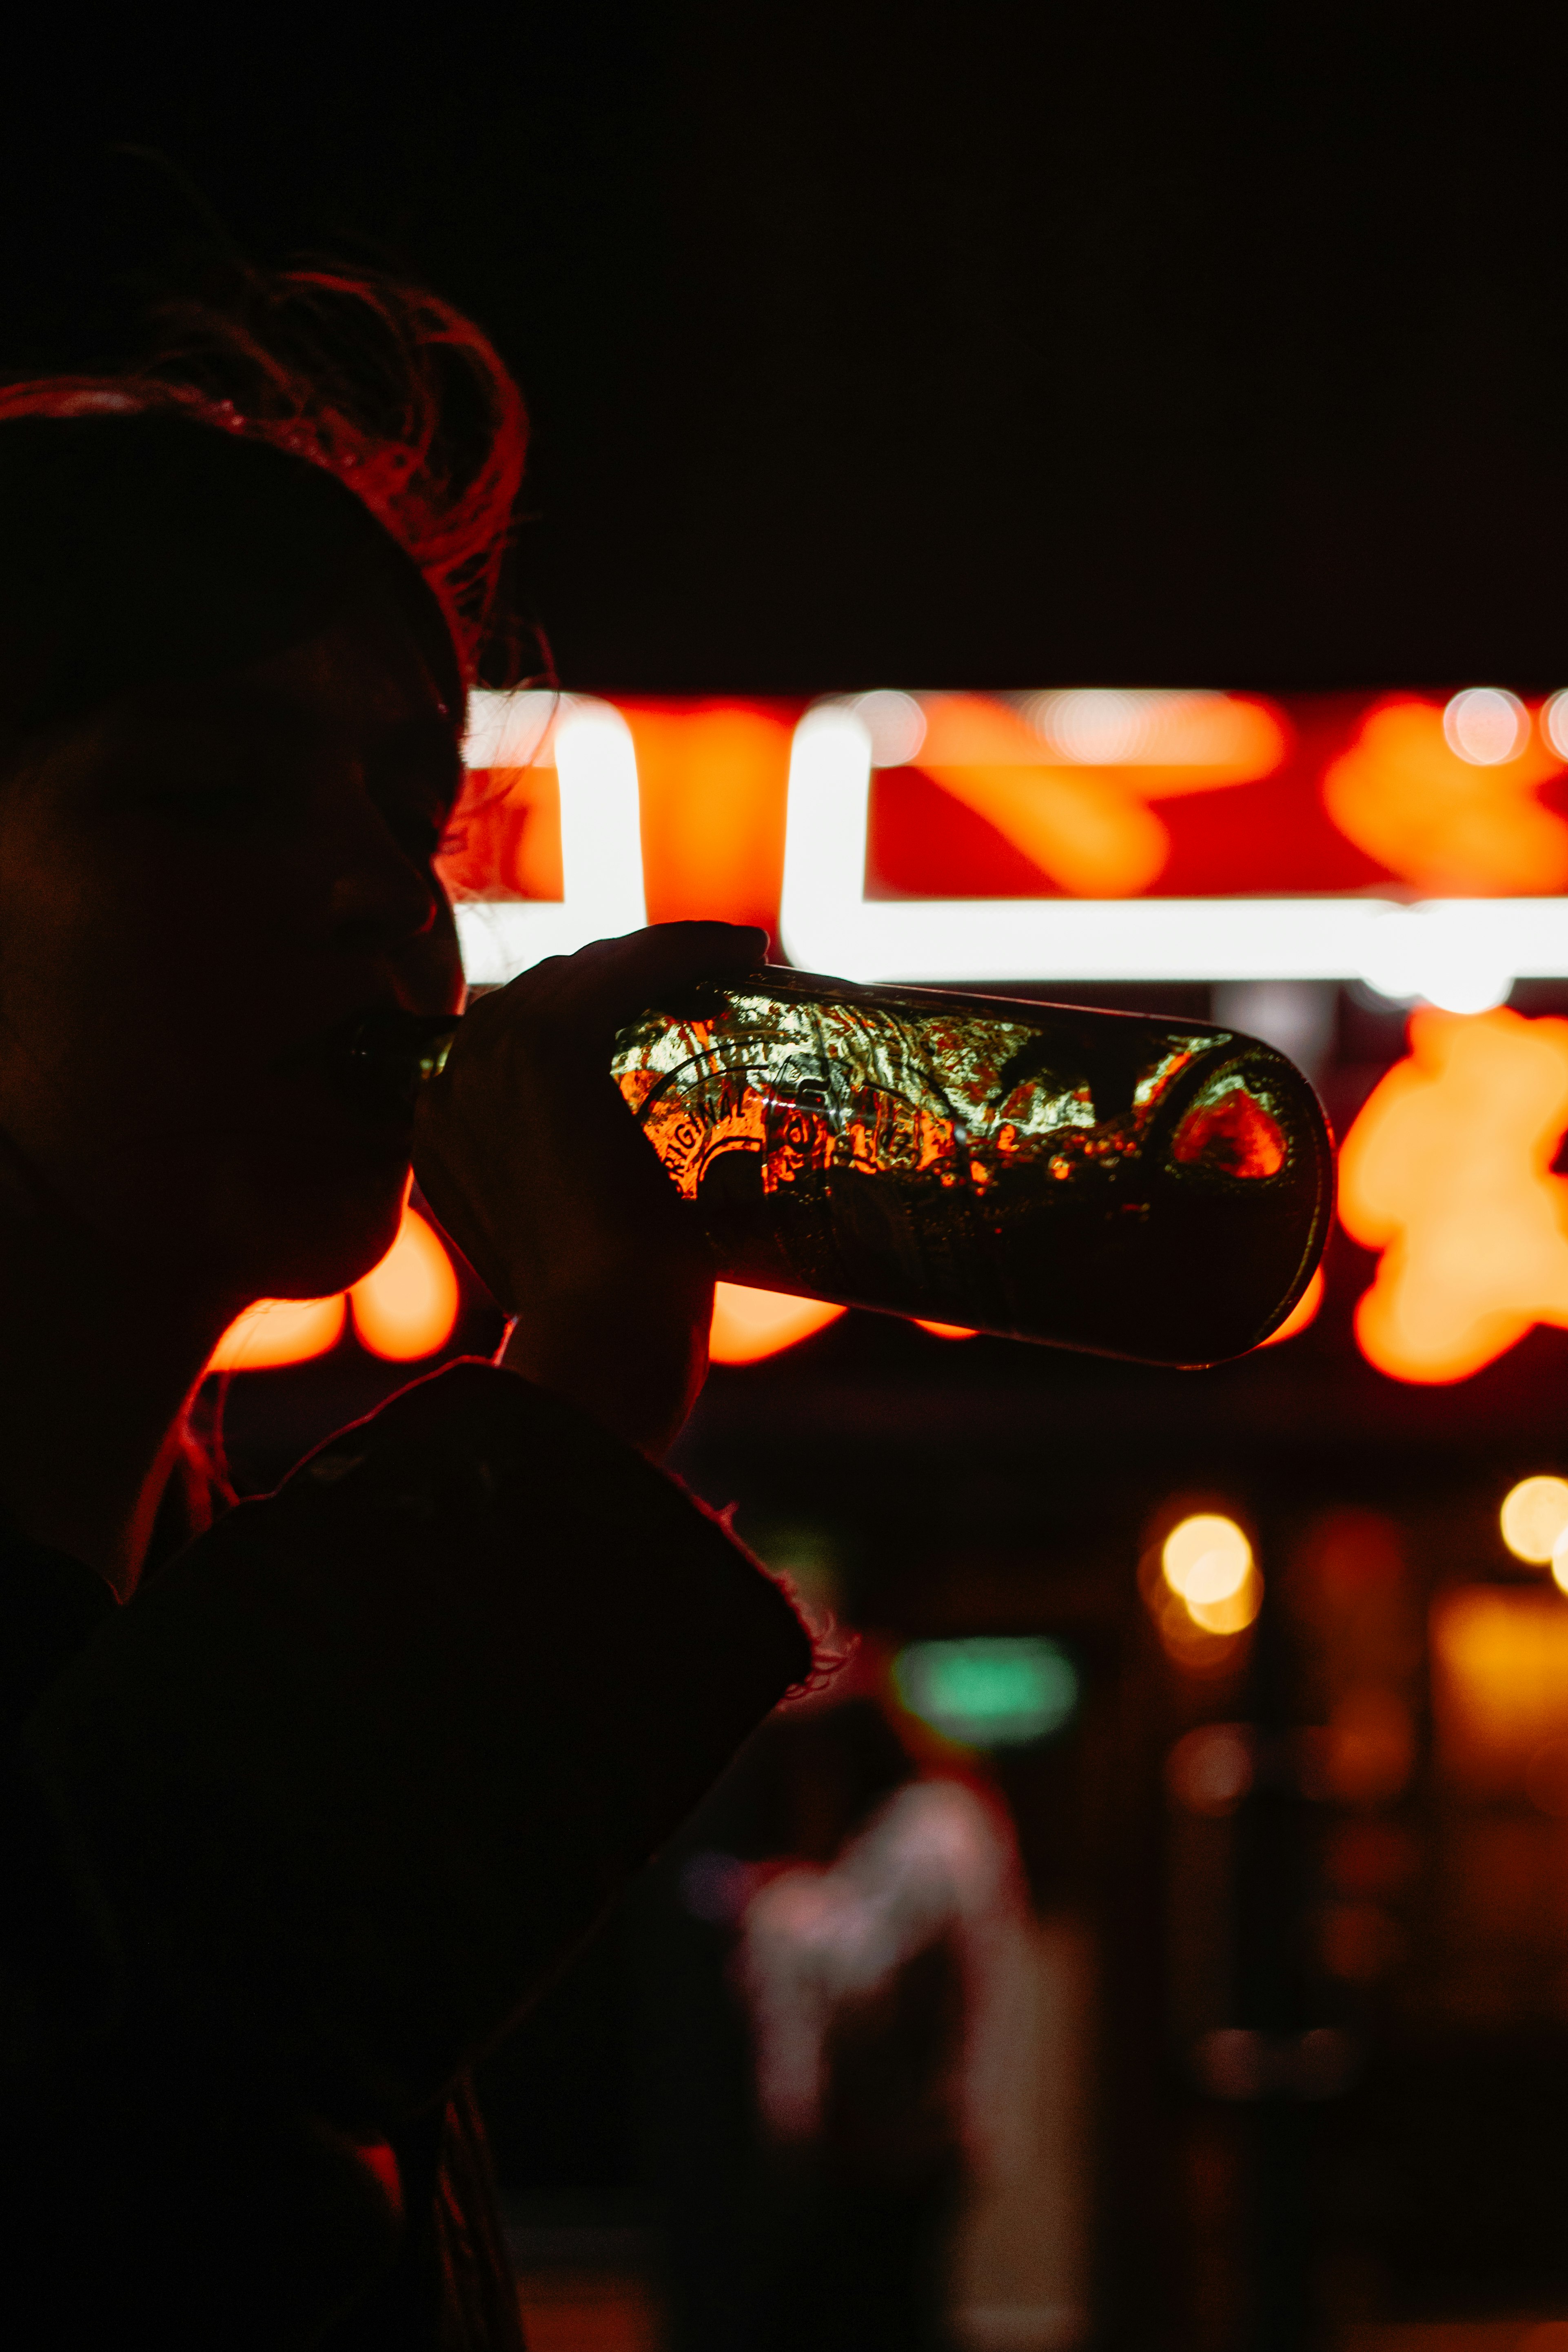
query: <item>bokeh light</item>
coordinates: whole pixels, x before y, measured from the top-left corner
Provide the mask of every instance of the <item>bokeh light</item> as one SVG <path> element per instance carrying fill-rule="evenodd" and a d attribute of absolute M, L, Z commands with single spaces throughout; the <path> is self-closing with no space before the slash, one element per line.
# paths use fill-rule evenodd
<path fill-rule="evenodd" d="M 1200 1726 L 1180 1738 L 1166 1756 L 1165 1780 L 1172 1798 L 1185 1810 L 1218 1819 L 1233 1813 L 1253 1786 L 1254 1769 L 1251 1728 L 1245 1725 L 1220 1723 Z"/>
<path fill-rule="evenodd" d="M 1361 1350 L 1379 1370 L 1408 1381 L 1444 1382 L 1466 1378 L 1517 1343 L 1536 1322 L 1568 1326 L 1568 1181 L 1552 1172 L 1552 1156 L 1568 1123 L 1568 1021 L 1527 1018 L 1503 1008 L 1472 1019 L 1422 1010 L 1410 1022 L 1411 1055 L 1383 1078 L 1361 1110 L 1341 1150 L 1340 1219 L 1353 1240 L 1384 1253 L 1376 1276 L 1358 1305 L 1355 1327 Z"/>
<path fill-rule="evenodd" d="M 1556 1759 L 1541 1752 L 1562 1739 L 1568 1726 L 1568 1613 L 1555 1592 L 1513 1585 L 1478 1583 L 1447 1588 L 1436 1595 L 1431 1614 L 1432 1696 L 1437 1760 L 1446 1780 L 1485 1801 L 1529 1795 L 1532 1768 L 1540 1761 L 1554 1781 Z M 1558 1791 L 1542 1787 L 1537 1790 L 1556 1803 Z"/>
<path fill-rule="evenodd" d="M 1395 1003 L 1429 1003 L 1447 1012 L 1474 1016 L 1506 1003 L 1516 978 L 1510 943 L 1491 928 L 1476 922 L 1468 906 L 1438 901 L 1387 911 L 1372 921 L 1363 943 L 1361 977 L 1376 993 Z"/>
<path fill-rule="evenodd" d="M 1325 1287 L 1324 1271 L 1321 1265 L 1315 1271 L 1300 1298 L 1281 1323 L 1258 1346 L 1269 1347 L 1292 1338 L 1308 1328 L 1314 1320 L 1322 1304 Z"/>
<path fill-rule="evenodd" d="M 1496 766 L 1517 758 L 1529 743 L 1530 719 L 1522 703 L 1508 690 L 1492 688 L 1472 688 L 1453 696 L 1443 713 L 1444 732 L 1451 750 L 1461 759 L 1475 766 Z"/>
<path fill-rule="evenodd" d="M 1562 690 L 1552 695 L 1542 707 L 1539 716 L 1540 730 L 1550 746 L 1562 759 L 1568 760 L 1568 690 Z"/>
<path fill-rule="evenodd" d="M 948 1738 L 978 1747 L 1025 1745 L 1061 1728 L 1071 1717 L 1079 1701 L 1079 1675 L 1071 1660 L 1057 1643 L 1042 1637 L 981 1637 L 915 1643 L 899 1653 L 892 1669 L 895 1688 L 903 1706 Z"/>
<path fill-rule="evenodd" d="M 262 1299 L 241 1312 L 220 1339 L 207 1367 L 209 1371 L 230 1372 L 275 1369 L 308 1360 L 334 1347 L 343 1328 L 346 1299 L 341 1295 L 308 1301 Z"/>
<path fill-rule="evenodd" d="M 1252 1564 L 1252 1548 L 1243 1530 L 1231 1519 L 1220 1514 L 1196 1514 L 1182 1520 L 1168 1535 L 1162 1550 L 1162 1572 L 1173 1591 L 1188 1602 L 1215 1602 L 1230 1598 L 1242 1590 Z"/>
<path fill-rule="evenodd" d="M 1121 763 L 1134 760 L 1145 750 L 1155 713 L 1168 698 L 1139 690 L 1083 688 L 1038 695 L 1031 698 L 1026 713 L 1037 736 L 1054 756 L 1069 761 L 1088 763 Z"/>
<path fill-rule="evenodd" d="M 785 1294 L 720 1282 L 717 1286 L 710 1340 L 710 1357 L 714 1363 L 734 1365 L 760 1360 L 805 1339 L 844 1314 L 844 1307 Z"/>
<path fill-rule="evenodd" d="M 1553 1562 L 1560 1544 L 1568 1533 L 1568 1481 L 1552 1475 L 1534 1475 L 1517 1483 L 1507 1494 L 1500 1510 L 1500 1522 L 1505 1544 L 1516 1557 L 1535 1566 Z"/>
<path fill-rule="evenodd" d="M 1243 1654 L 1242 1641 L 1262 1606 L 1263 1586 L 1248 1538 L 1236 1521 L 1221 1512 L 1189 1513 L 1144 1552 L 1139 1569 L 1139 1589 L 1167 1655 L 1182 1672 L 1206 1677 L 1233 1672 Z"/>
<path fill-rule="evenodd" d="M 1512 697 L 1499 696 L 1494 708 L 1489 689 L 1470 689 L 1443 709 L 1404 696 L 1370 709 L 1352 744 L 1325 770 L 1321 788 L 1324 810 L 1343 835 L 1418 892 L 1439 898 L 1542 894 L 1568 886 L 1568 823 L 1537 798 L 1537 788 L 1559 771 L 1558 755 L 1545 743 L 1532 740 L 1527 719 Z"/>
<path fill-rule="evenodd" d="M 849 706 L 870 737 L 873 765 L 879 768 L 897 767 L 917 760 L 926 736 L 927 721 L 920 703 L 908 694 L 890 689 L 878 689 L 857 696 Z"/>
<path fill-rule="evenodd" d="M 387 1360 L 410 1361 L 433 1354 L 445 1345 L 456 1325 L 459 1305 L 458 1285 L 451 1262 L 437 1233 L 412 1207 L 406 1207 L 397 1238 L 384 1258 L 349 1293 L 353 1319 L 361 1341 L 370 1352 Z"/>
<path fill-rule="evenodd" d="M 444 1245 L 432 1227 L 411 1208 L 405 1208 L 396 1241 L 377 1265 L 349 1293 L 314 1300 L 259 1300 L 241 1313 L 224 1334 L 208 1364 L 208 1371 L 228 1372 L 274 1370 L 310 1360 L 335 1347 L 342 1334 L 351 1301 L 357 1335 L 369 1351 L 389 1360 L 410 1361 L 436 1353 L 451 1337 L 461 1304 L 458 1279 Z"/>
<path fill-rule="evenodd" d="M 1222 1514 L 1202 1513 L 1184 1517 L 1168 1535 L 1161 1551 L 1161 1574 L 1163 1583 L 1179 1601 L 1187 1618 L 1205 1633 L 1218 1637 L 1236 1636 L 1253 1622 L 1261 1605 L 1263 1589 L 1247 1537 L 1237 1523 Z"/>
<path fill-rule="evenodd" d="M 1276 715 L 1261 704 L 1213 691 L 1110 688 L 1071 688 L 1034 694 L 1024 698 L 1020 713 L 1052 759 L 1074 764 L 1228 771 L 1258 775 L 1268 773 L 1284 754 L 1286 737 Z M 1163 794 L 1193 788 L 1177 778 L 1166 777 L 1157 786 Z"/>

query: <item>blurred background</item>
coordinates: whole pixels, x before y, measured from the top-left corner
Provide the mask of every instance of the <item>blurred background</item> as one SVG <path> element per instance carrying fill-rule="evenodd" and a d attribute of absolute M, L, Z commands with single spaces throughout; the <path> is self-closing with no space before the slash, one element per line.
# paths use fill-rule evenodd
<path fill-rule="evenodd" d="M 254 26 L 189 11 L 14 26 L 0 102 L 5 370 L 114 361 L 161 288 L 191 281 L 222 236 L 263 262 L 328 251 L 407 270 L 476 314 L 517 370 L 537 427 L 516 584 L 573 693 L 624 728 L 646 911 L 758 915 L 792 952 L 783 880 L 794 730 L 816 699 L 849 698 L 875 737 L 860 898 L 923 910 L 902 972 L 1229 1023 L 1273 1037 L 1312 1070 L 1347 1156 L 1325 1289 L 1292 1337 L 1213 1372 L 1171 1373 L 730 1296 L 714 1333 L 719 1363 L 674 1466 L 859 1645 L 837 1685 L 777 1716 L 595 1946 L 489 2065 L 483 2084 L 532 2341 L 543 2352 L 797 2345 L 1555 2352 L 1568 2343 L 1568 1228 L 1556 1159 L 1568 1121 L 1568 734 L 1560 551 L 1568 538 L 1560 31 L 1536 11 L 1121 9 L 577 5 L 417 15 L 280 6 Z M 226 1419 L 241 1483 L 268 1486 L 319 1436 L 446 1352 L 491 1345 L 499 1320 L 418 1223 L 360 1292 L 231 1337 Z M 507 954 L 600 908 L 595 870 L 565 870 L 560 777 L 542 730 L 524 751 L 470 749 L 516 821 L 467 845 L 455 885 L 513 909 Z M 1202 908 L 1306 896 L 1311 957 Z M 954 902 L 1033 903 L 1036 949 L 1002 957 Z M 1093 972 L 1063 964 L 1050 911 L 1066 898 L 1106 910 Z M 1383 928 L 1350 951 L 1347 906 Z"/>

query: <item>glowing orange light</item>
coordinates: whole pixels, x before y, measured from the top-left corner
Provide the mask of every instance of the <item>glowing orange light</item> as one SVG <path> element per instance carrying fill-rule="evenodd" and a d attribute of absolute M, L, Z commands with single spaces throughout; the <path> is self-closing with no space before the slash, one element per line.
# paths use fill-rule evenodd
<path fill-rule="evenodd" d="M 458 1283 L 445 1247 L 428 1223 L 412 1207 L 406 1207 L 397 1238 L 384 1258 L 349 1293 L 355 1327 L 363 1343 L 374 1355 L 403 1362 L 430 1355 L 444 1346 L 455 1327 L 459 1305 Z"/>
<path fill-rule="evenodd" d="M 559 901 L 564 894 L 559 782 L 552 753 L 547 765 L 542 761 L 527 767 L 471 771 L 467 791 L 460 800 L 437 866 L 446 888 L 454 898 L 492 896 L 499 888 L 528 899 Z"/>
<path fill-rule="evenodd" d="M 1466 754 L 1464 726 L 1445 728 L 1445 711 L 1427 703 L 1401 700 L 1371 713 L 1352 750 L 1331 766 L 1322 782 L 1322 802 L 1336 825 L 1358 847 L 1426 893 L 1462 895 L 1550 894 L 1568 885 L 1568 823 L 1538 802 L 1534 789 L 1563 764 L 1550 746 L 1526 731 L 1519 751 L 1500 759 L 1479 756 L 1484 745 Z"/>
<path fill-rule="evenodd" d="M 754 709 L 723 706 L 674 712 L 631 705 L 624 709 L 636 749 L 640 790 L 645 891 L 649 921 L 698 918 L 755 922 L 773 928 L 783 868 L 792 729 L 784 720 Z"/>
<path fill-rule="evenodd" d="M 343 1326 L 346 1301 L 342 1295 L 310 1301 L 260 1300 L 243 1311 L 225 1332 L 209 1361 L 209 1371 L 255 1370 L 300 1362 L 323 1353 L 336 1343 Z"/>
<path fill-rule="evenodd" d="M 1531 1759 L 1548 1741 L 1560 1739 L 1568 1728 L 1568 1611 L 1555 1593 L 1536 1589 L 1472 1586 L 1451 1590 L 1434 1601 L 1431 1622 L 1434 1699 L 1439 1750 L 1448 1773 L 1484 1794 L 1522 1785 Z"/>
<path fill-rule="evenodd" d="M 1357 1307 L 1356 1333 L 1363 1353 L 1378 1369 L 1405 1381 L 1442 1383 L 1466 1378 L 1513 1345 L 1537 1322 L 1568 1326 L 1568 1181 L 1551 1174 L 1551 1161 L 1568 1123 L 1568 1021 L 1531 1020 L 1505 1009 L 1468 1018 L 1424 1008 L 1410 1023 L 1411 1055 L 1384 1077 L 1363 1108 L 1343 1145 L 1340 1166 L 1340 1215 L 1352 1238 L 1384 1252 L 1375 1279 Z"/>
<path fill-rule="evenodd" d="M 383 1260 L 347 1294 L 309 1301 L 261 1300 L 242 1312 L 221 1339 L 207 1367 L 212 1371 L 270 1370 L 308 1360 L 333 1347 L 342 1333 L 350 1299 L 359 1337 L 372 1353 L 392 1360 L 410 1360 L 436 1352 L 451 1335 L 460 1300 L 456 1275 L 437 1234 L 412 1208 L 405 1208 L 398 1236 Z"/>
<path fill-rule="evenodd" d="M 976 812 L 1060 887 L 1082 896 L 1121 896 L 1142 891 L 1157 877 L 1170 854 L 1167 830 L 1115 773 L 1047 764 L 1040 743 L 1006 707 L 966 697 L 934 698 L 919 765 L 955 799 Z"/>
<path fill-rule="evenodd" d="M 973 695 L 931 696 L 924 700 L 925 733 L 918 765 L 948 793 L 983 816 L 1064 889 L 1088 897 L 1136 894 L 1156 878 L 1169 856 L 1170 836 L 1146 802 L 1216 788 L 1264 775 L 1277 766 L 1286 746 L 1283 730 L 1264 706 L 1206 696 L 1144 698 L 1126 695 L 1037 697 L 1042 709 L 1039 725 L 1004 703 Z M 1117 705 L 1110 726 L 1090 724 L 1087 711 L 1075 720 L 1072 706 L 1089 701 Z M 1201 724 L 1185 714 L 1188 705 L 1203 708 Z"/>
<path fill-rule="evenodd" d="M 1307 1328 L 1315 1318 L 1322 1303 L 1325 1283 L 1323 1269 L 1320 1265 L 1303 1295 L 1281 1324 L 1260 1343 L 1260 1347 L 1272 1346 L 1293 1337 Z"/>
<path fill-rule="evenodd" d="M 969 1327 L 961 1327 L 940 1321 L 922 1318 L 913 1318 L 917 1323 L 919 1328 L 941 1339 L 947 1340 L 961 1340 L 980 1335 Z"/>
<path fill-rule="evenodd" d="M 710 1340 L 710 1359 L 720 1364 L 737 1364 L 755 1361 L 798 1343 L 844 1314 L 844 1307 L 787 1295 L 721 1282 L 717 1286 Z"/>

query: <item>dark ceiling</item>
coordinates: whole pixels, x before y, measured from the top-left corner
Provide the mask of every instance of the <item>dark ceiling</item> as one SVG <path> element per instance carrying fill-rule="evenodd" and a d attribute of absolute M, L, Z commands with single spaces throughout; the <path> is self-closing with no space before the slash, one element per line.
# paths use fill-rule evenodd
<path fill-rule="evenodd" d="M 0 111 L 1 363 L 14 370 L 108 355 L 126 345 L 137 289 L 176 263 L 192 216 L 162 176 L 115 146 L 152 147 L 189 173 L 255 258 L 326 248 L 394 260 L 475 311 L 514 363 L 538 421 L 527 577 L 569 683 L 647 690 L 806 690 L 872 681 L 997 685 L 1080 679 L 1321 687 L 1493 677 L 1555 687 L 1568 672 L 1559 570 L 1568 530 L 1563 19 L 1511 1 L 1447 16 L 1407 5 L 988 6 L 973 0 L 576 0 L 549 7 L 103 13 L 96 22 L 39 5 L 9 26 Z"/>

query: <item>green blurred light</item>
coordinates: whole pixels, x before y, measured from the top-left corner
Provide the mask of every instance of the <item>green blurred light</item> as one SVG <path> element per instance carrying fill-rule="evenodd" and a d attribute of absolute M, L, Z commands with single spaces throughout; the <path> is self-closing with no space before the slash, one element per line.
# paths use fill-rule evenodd
<path fill-rule="evenodd" d="M 1070 1659 L 1056 1643 L 1040 1637 L 975 1637 L 913 1643 L 899 1654 L 893 1667 L 894 1683 L 904 1706 L 947 1737 L 978 1748 L 1026 1744 L 1060 1728 L 1070 1719 L 1079 1700 L 1079 1675 Z"/>

